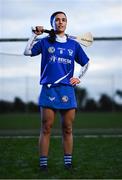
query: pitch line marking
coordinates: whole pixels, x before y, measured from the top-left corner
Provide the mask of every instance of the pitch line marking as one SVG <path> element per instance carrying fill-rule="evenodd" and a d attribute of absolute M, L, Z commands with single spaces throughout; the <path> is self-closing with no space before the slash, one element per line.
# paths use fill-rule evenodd
<path fill-rule="evenodd" d="M 81 135 L 75 136 L 74 134 L 74 138 L 78 138 L 76 137 L 80 138 L 78 137 L 85 138 L 122 138 L 122 134 L 117 134 L 119 135 Z M 0 139 L 10 139 L 8 138 L 12 139 L 16 138 L 15 139 L 17 138 L 18 139 L 28 139 L 35 138 L 39 138 L 39 136 L 0 136 Z M 52 138 L 61 138 L 61 136 L 52 136 Z"/>

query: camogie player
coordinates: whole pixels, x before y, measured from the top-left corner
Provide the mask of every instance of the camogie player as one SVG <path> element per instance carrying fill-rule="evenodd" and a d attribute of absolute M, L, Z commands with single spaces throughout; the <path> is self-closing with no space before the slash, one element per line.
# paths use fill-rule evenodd
<path fill-rule="evenodd" d="M 76 99 L 75 97 L 74 86 L 80 83 L 79 77 L 83 75 L 81 73 L 78 78 L 73 76 L 74 72 L 74 65 L 75 61 L 81 65 L 85 67 L 83 74 L 87 70 L 88 66 L 89 59 L 83 50 L 79 43 L 74 40 L 69 38 L 65 33 L 66 28 L 67 24 L 67 15 L 63 12 L 59 11 L 52 14 L 50 20 L 51 25 L 53 29 L 49 35 L 35 42 L 35 40 L 39 34 L 40 36 L 44 31 L 43 26 L 36 26 L 35 30 L 32 31 L 32 36 L 29 40 L 25 49 L 24 55 L 29 56 L 36 56 L 41 54 L 41 72 L 40 83 L 42 86 L 42 88 L 39 99 L 39 103 L 41 115 L 41 124 L 42 122 L 39 140 L 39 156 L 40 162 L 39 164 L 41 169 L 43 170 L 47 169 L 48 163 L 48 153 L 50 140 L 51 130 L 55 117 L 57 110 L 61 113 L 62 133 L 63 144 L 64 158 L 64 166 L 68 169 L 72 167 L 73 138 L 72 131 L 72 124 L 74 120 L 75 116 L 75 111 L 77 107 Z"/>

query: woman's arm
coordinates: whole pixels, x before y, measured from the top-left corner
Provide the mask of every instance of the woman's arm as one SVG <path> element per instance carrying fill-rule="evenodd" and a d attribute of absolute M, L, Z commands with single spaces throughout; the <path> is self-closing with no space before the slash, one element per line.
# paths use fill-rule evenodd
<path fill-rule="evenodd" d="M 28 41 L 26 47 L 24 51 L 24 55 L 27 56 L 31 56 L 32 54 L 31 50 L 34 44 L 34 42 L 37 36 L 35 33 L 32 33 L 32 35 Z"/>
<path fill-rule="evenodd" d="M 88 69 L 89 65 L 89 63 L 88 63 L 82 68 L 81 69 L 79 73 L 78 78 L 81 79 L 85 74 Z"/>
<path fill-rule="evenodd" d="M 70 82 L 73 86 L 80 83 L 81 81 L 81 79 L 85 74 L 88 69 L 89 65 L 89 63 L 88 63 L 82 68 L 81 69 L 79 73 L 78 77 L 72 77 L 70 80 Z"/>
<path fill-rule="evenodd" d="M 37 36 L 42 34 L 43 32 L 43 26 L 36 26 L 34 31 L 32 28 L 32 35 L 28 41 L 26 47 L 24 51 L 24 55 L 27 56 L 31 56 L 32 54 L 31 50 L 34 44 L 34 42 Z"/>

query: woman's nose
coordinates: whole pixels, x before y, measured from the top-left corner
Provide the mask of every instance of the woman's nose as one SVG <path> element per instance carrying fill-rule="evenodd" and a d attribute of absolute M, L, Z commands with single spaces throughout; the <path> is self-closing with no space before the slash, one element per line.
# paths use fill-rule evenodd
<path fill-rule="evenodd" d="M 59 20 L 60 25 L 63 21 L 61 20 Z"/>

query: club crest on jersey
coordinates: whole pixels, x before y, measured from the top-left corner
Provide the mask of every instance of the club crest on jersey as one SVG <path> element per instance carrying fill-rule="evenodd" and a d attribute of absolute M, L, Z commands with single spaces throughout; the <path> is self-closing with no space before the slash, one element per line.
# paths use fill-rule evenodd
<path fill-rule="evenodd" d="M 66 50 L 63 48 L 58 48 L 58 49 L 61 55 L 62 54 L 64 54 L 62 53 Z"/>
<path fill-rule="evenodd" d="M 49 53 L 54 53 L 55 52 L 55 48 L 52 46 L 53 47 L 49 47 L 48 50 Z"/>
<path fill-rule="evenodd" d="M 69 99 L 68 96 L 64 95 L 62 98 L 62 100 L 64 103 L 68 102 Z"/>
<path fill-rule="evenodd" d="M 73 54 L 73 50 L 72 49 L 68 49 L 69 55 L 70 56 L 74 55 Z"/>

